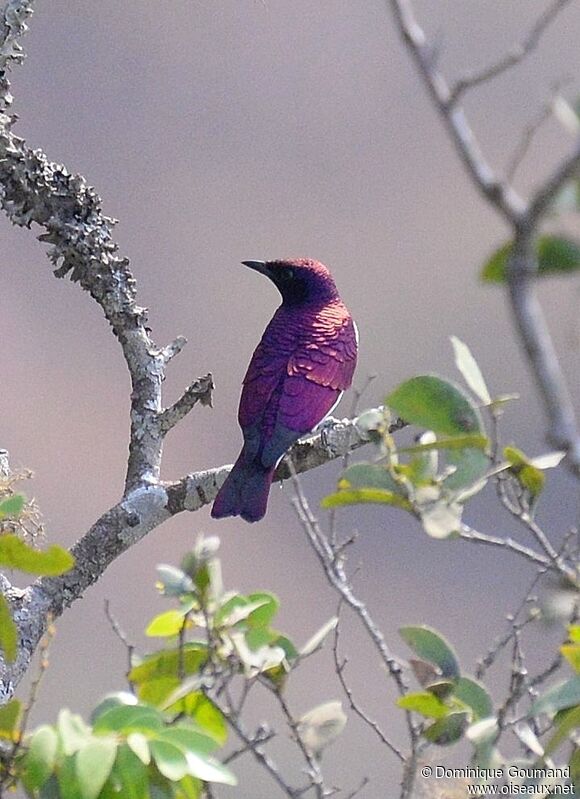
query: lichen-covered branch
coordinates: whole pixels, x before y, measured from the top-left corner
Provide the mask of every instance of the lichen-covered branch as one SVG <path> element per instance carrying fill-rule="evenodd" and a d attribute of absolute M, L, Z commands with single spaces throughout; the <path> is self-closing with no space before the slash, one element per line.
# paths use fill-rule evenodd
<path fill-rule="evenodd" d="M 56 618 L 100 578 L 111 563 L 150 532 L 174 515 L 186 511 L 196 511 L 212 502 L 232 466 L 228 465 L 194 473 L 174 482 L 146 482 L 126 492 L 120 502 L 103 514 L 70 550 L 77 560 L 74 568 L 63 576 L 39 579 L 25 590 L 12 588 L 8 582 L 0 583 L 0 588 L 11 604 L 20 633 L 21 644 L 16 663 L 9 665 L 0 661 L 0 701 L 8 699 L 28 668 L 33 654 L 45 631 L 47 617 Z M 296 443 L 290 452 L 299 472 L 305 472 L 339 457 L 367 443 L 368 438 L 353 419 L 334 422 L 323 431 Z M 281 463 L 274 479 L 286 479 L 289 475 L 287 466 Z M 391 426 L 393 430 L 402 426 L 400 421 Z"/>

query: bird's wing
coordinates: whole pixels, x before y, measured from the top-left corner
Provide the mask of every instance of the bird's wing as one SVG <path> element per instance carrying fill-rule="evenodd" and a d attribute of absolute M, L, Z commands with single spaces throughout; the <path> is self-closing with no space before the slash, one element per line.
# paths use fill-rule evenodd
<path fill-rule="evenodd" d="M 255 352 L 245 377 L 239 411 L 239 421 L 243 429 L 248 455 L 253 458 L 259 454 L 264 467 L 275 464 L 289 447 L 302 435 L 310 431 L 328 414 L 344 390 L 350 386 L 356 362 L 357 347 L 356 330 L 350 316 L 319 312 L 314 320 L 309 320 L 308 335 L 301 335 L 286 324 L 283 336 L 272 337 L 265 334 Z"/>
<path fill-rule="evenodd" d="M 346 310 L 342 313 L 331 310 L 321 313 L 317 317 L 307 340 L 303 341 L 290 358 L 288 365 L 288 374 L 292 376 L 301 376 L 318 385 L 342 391 L 350 387 L 355 369 L 358 347 L 356 326 Z"/>
<path fill-rule="evenodd" d="M 287 319 L 281 309 L 278 310 L 266 328 L 261 340 L 254 352 L 243 381 L 243 386 L 238 415 L 238 419 L 242 429 L 252 426 L 261 419 L 272 400 L 276 404 L 274 394 L 279 394 L 281 385 L 287 374 L 289 360 L 296 349 L 300 340 L 300 331 L 298 326 Z"/>

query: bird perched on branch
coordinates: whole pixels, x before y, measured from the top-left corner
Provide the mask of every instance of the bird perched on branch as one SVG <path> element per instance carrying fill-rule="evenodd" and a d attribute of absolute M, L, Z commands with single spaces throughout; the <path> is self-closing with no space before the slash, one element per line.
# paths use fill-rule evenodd
<path fill-rule="evenodd" d="M 244 265 L 268 277 L 282 294 L 282 302 L 267 327 L 254 353 L 243 382 L 238 417 L 244 440 L 241 453 L 216 498 L 212 510 L 212 517 L 240 516 L 248 522 L 256 522 L 264 516 L 274 471 L 282 456 L 297 439 L 313 430 L 334 408 L 344 391 L 351 385 L 357 357 L 357 331 L 350 314 L 341 299 L 328 267 L 315 260 L 301 258 L 275 261 L 243 261 Z"/>

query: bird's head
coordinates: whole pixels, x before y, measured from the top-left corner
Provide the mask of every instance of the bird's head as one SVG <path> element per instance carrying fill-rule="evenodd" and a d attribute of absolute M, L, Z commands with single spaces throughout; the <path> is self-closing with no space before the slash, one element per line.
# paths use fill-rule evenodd
<path fill-rule="evenodd" d="M 266 276 L 276 285 L 282 296 L 284 304 L 293 305 L 308 303 L 327 302 L 338 297 L 338 292 L 331 274 L 327 267 L 319 261 L 304 258 L 267 261 L 248 260 L 241 263 Z"/>

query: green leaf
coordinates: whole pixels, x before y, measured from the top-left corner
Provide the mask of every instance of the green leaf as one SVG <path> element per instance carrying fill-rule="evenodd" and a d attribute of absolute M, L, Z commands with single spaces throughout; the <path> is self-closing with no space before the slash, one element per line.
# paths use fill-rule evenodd
<path fill-rule="evenodd" d="M 542 277 L 557 274 L 563 274 L 575 271 L 580 268 L 580 243 L 566 237 L 551 235 L 546 235 L 538 238 L 536 245 L 538 264 L 537 275 Z M 481 275 L 482 282 L 495 283 L 505 283 L 507 279 L 507 265 L 513 249 L 513 243 L 509 242 L 497 250 L 484 266 Z"/>
<path fill-rule="evenodd" d="M 347 468 L 341 476 L 338 485 L 338 489 L 374 488 L 387 490 L 405 496 L 404 489 L 402 485 L 396 481 L 392 475 L 386 467 L 378 464 L 366 463 L 357 463 Z"/>
<path fill-rule="evenodd" d="M 306 657 L 310 655 L 320 648 L 328 635 L 337 627 L 339 619 L 336 615 L 328 621 L 316 632 L 312 636 L 304 645 L 300 651 L 300 657 Z"/>
<path fill-rule="evenodd" d="M 141 704 L 135 705 L 120 705 L 110 708 L 104 712 L 95 720 L 93 729 L 95 733 L 118 732 L 123 733 L 153 731 L 163 727 L 163 719 L 158 710 L 153 707 Z"/>
<path fill-rule="evenodd" d="M 237 595 L 228 600 L 220 609 L 216 617 L 216 626 L 232 627 L 248 619 L 251 614 L 269 603 L 268 599 L 263 597 L 253 600 L 248 597 Z"/>
<path fill-rule="evenodd" d="M 442 701 L 448 699 L 452 694 L 454 689 L 455 681 L 450 679 L 444 679 L 440 678 L 428 684 L 427 690 L 436 697 Z"/>
<path fill-rule="evenodd" d="M 474 680 L 466 677 L 460 677 L 456 682 L 453 691 L 454 696 L 472 709 L 474 714 L 473 722 L 493 715 L 493 704 L 489 695 L 483 686 Z"/>
<path fill-rule="evenodd" d="M 250 603 L 261 603 L 252 611 L 247 620 L 250 627 L 263 627 L 269 625 L 279 610 L 280 603 L 277 597 L 271 593 L 267 592 L 255 592 L 247 596 Z"/>
<path fill-rule="evenodd" d="M 99 738 L 95 737 L 77 752 L 75 759 L 76 774 L 81 793 L 82 799 L 97 799 L 111 772 L 117 754 L 117 742 L 112 738 L 107 737 Z"/>
<path fill-rule="evenodd" d="M 35 730 L 30 739 L 24 760 L 24 773 L 23 777 L 27 790 L 36 790 L 42 787 L 53 772 L 56 761 L 58 745 L 58 737 L 54 728 L 47 725 L 42 725 Z"/>
<path fill-rule="evenodd" d="M 400 708 L 411 711 L 417 712 L 427 718 L 432 718 L 436 719 L 443 718 L 449 714 L 450 710 L 438 697 L 428 691 L 420 692 L 410 693 L 398 699 L 396 703 Z"/>
<path fill-rule="evenodd" d="M 174 695 L 180 686 L 181 682 L 179 676 L 168 676 L 157 678 L 147 679 L 138 686 L 138 693 L 139 697 L 143 702 L 156 707 L 165 707 L 170 697 Z"/>
<path fill-rule="evenodd" d="M 127 691 L 119 691 L 108 695 L 95 707 L 91 713 L 90 719 L 92 724 L 107 711 L 115 707 L 131 705 L 138 705 L 138 699 L 134 694 Z"/>
<path fill-rule="evenodd" d="M 362 504 L 385 504 L 401 508 L 408 511 L 412 511 L 412 506 L 410 502 L 403 497 L 388 490 L 372 488 L 361 488 L 359 489 L 352 489 L 340 490 L 323 498 L 321 502 L 321 507 L 326 508 L 331 508 L 343 506 Z"/>
<path fill-rule="evenodd" d="M 536 498 L 542 492 L 545 482 L 545 476 L 541 470 L 534 465 L 530 459 L 528 459 L 522 451 L 513 446 L 506 446 L 503 453 L 505 458 L 510 464 L 510 472 L 517 480 L 523 488 L 527 490 L 532 498 Z"/>
<path fill-rule="evenodd" d="M 568 636 L 570 641 L 580 643 L 580 625 L 575 624 L 568 626 Z"/>
<path fill-rule="evenodd" d="M 575 706 L 563 712 L 557 724 L 555 732 L 546 745 L 544 751 L 546 756 L 552 754 L 575 730 L 580 729 L 580 706 Z"/>
<path fill-rule="evenodd" d="M 59 788 L 59 799 L 80 799 L 82 796 L 81 789 L 76 775 L 75 760 L 73 757 L 66 757 L 57 765 L 57 776 Z"/>
<path fill-rule="evenodd" d="M 560 652 L 566 659 L 576 673 L 580 675 L 580 642 L 572 642 L 564 644 L 560 648 Z"/>
<path fill-rule="evenodd" d="M 192 751 L 202 755 L 208 755 L 215 751 L 219 745 L 214 738 L 207 735 L 192 727 L 182 723 L 167 727 L 163 730 L 162 739 L 179 747 L 184 751 Z"/>
<path fill-rule="evenodd" d="M 202 782 L 196 778 L 195 778 L 188 775 L 181 780 L 176 787 L 177 792 L 176 799 L 201 799 L 202 786 Z"/>
<path fill-rule="evenodd" d="M 427 740 L 439 745 L 444 746 L 453 744 L 461 738 L 469 723 L 468 717 L 469 713 L 462 711 L 448 713 L 446 717 L 438 720 L 424 731 L 424 735 Z"/>
<path fill-rule="evenodd" d="M 153 758 L 157 767 L 161 774 L 169 780 L 175 782 L 183 778 L 189 771 L 187 760 L 181 749 L 170 743 L 164 740 L 155 739 L 150 741 L 150 747 Z"/>
<path fill-rule="evenodd" d="M 145 634 L 150 637 L 171 637 L 179 635 L 184 626 L 184 621 L 187 611 L 183 609 L 172 609 L 159 614 L 152 619 L 146 629 Z M 185 624 L 186 628 L 193 626 L 189 620 Z"/>
<path fill-rule="evenodd" d="M 450 382 L 431 375 L 414 377 L 400 385 L 386 398 L 386 404 L 408 422 L 435 432 L 450 436 L 484 432 L 479 410 L 461 388 Z"/>
<path fill-rule="evenodd" d="M 0 706 L 0 738 L 2 738 L 14 741 L 18 738 L 18 727 L 22 710 L 22 704 L 18 699 L 13 699 L 3 706 Z"/>
<path fill-rule="evenodd" d="M 141 684 L 147 681 L 164 677 L 177 677 L 181 657 L 179 647 L 169 649 L 164 649 L 145 658 L 142 663 L 134 667 L 129 674 L 129 680 L 134 683 Z M 189 642 L 183 648 L 183 665 L 185 674 L 197 673 L 207 658 L 207 648 L 205 644 L 198 642 Z"/>
<path fill-rule="evenodd" d="M 166 596 L 175 596 L 179 597 L 192 594 L 195 588 L 193 581 L 183 570 L 173 566 L 165 564 L 160 564 L 156 567 L 159 579 L 159 584 Z"/>
<path fill-rule="evenodd" d="M 16 494 L 0 502 L 0 520 L 9 517 L 18 517 L 21 513 L 24 507 L 25 501 L 25 496 Z"/>
<path fill-rule="evenodd" d="M 580 675 L 576 675 L 567 681 L 554 686 L 550 689 L 534 703 L 529 714 L 536 715 L 542 712 L 552 716 L 557 712 L 580 704 Z"/>
<path fill-rule="evenodd" d="M 151 758 L 151 754 L 149 748 L 147 736 L 140 732 L 132 732 L 127 737 L 127 744 L 132 751 L 144 765 L 149 765 Z"/>
<path fill-rule="evenodd" d="M 445 639 L 434 630 L 425 626 L 406 626 L 399 629 L 400 635 L 412 650 L 422 659 L 434 664 L 438 667 L 443 677 L 458 678 L 460 673 L 459 666 L 455 653 Z"/>
<path fill-rule="evenodd" d="M 120 781 L 122 788 L 122 794 L 123 799 L 149 799 L 149 793 L 148 788 L 149 784 L 148 773 L 148 769 L 141 759 L 134 754 L 128 746 L 123 745 L 119 747 L 116 760 L 114 767 L 113 774 Z"/>
<path fill-rule="evenodd" d="M 455 336 L 450 336 L 454 352 L 456 366 L 463 376 L 467 384 L 471 390 L 481 402 L 485 405 L 491 404 L 491 397 L 488 389 L 478 364 L 467 345 Z"/>
<path fill-rule="evenodd" d="M 5 657 L 8 662 L 13 662 L 17 654 L 18 638 L 18 630 L 12 616 L 10 607 L 4 595 L 0 594 L 0 647 L 3 651 Z"/>
<path fill-rule="evenodd" d="M 35 549 L 27 544 L 16 535 L 12 534 L 0 535 L 0 565 L 5 567 L 43 576 L 54 576 L 62 574 L 70 570 L 74 564 L 74 558 L 68 551 L 54 545 L 43 551 Z"/>
<path fill-rule="evenodd" d="M 217 706 L 201 692 L 197 692 L 186 697 L 183 702 L 183 710 L 191 719 L 195 721 L 204 732 L 212 737 L 219 746 L 223 746 L 227 740 L 228 734 L 228 727 L 223 715 Z"/>
<path fill-rule="evenodd" d="M 187 774 L 207 782 L 218 782 L 230 785 L 236 785 L 236 780 L 233 774 L 224 766 L 208 755 L 208 751 L 215 747 L 215 742 L 211 739 L 192 730 L 186 728 L 182 725 L 168 727 L 151 742 L 151 749 L 157 765 L 162 774 L 173 781 L 177 781 Z"/>
<path fill-rule="evenodd" d="M 231 771 L 213 758 L 203 757 L 192 751 L 187 751 L 185 755 L 187 762 L 189 774 L 205 782 L 215 782 L 233 786 L 237 785 L 237 779 Z"/>
<path fill-rule="evenodd" d="M 489 443 L 489 439 L 484 435 L 477 433 L 447 437 L 441 437 L 427 443 L 414 445 L 398 449 L 398 453 L 418 453 L 435 450 L 455 450 L 469 448 L 486 449 Z"/>
<path fill-rule="evenodd" d="M 57 721 L 57 728 L 62 746 L 63 751 L 66 756 L 70 756 L 87 744 L 91 737 L 91 730 L 79 715 L 73 714 L 68 709 L 64 708 L 59 713 Z"/>
<path fill-rule="evenodd" d="M 383 465 L 367 463 L 359 463 L 351 466 L 345 470 L 338 483 L 338 492 L 324 498 L 321 503 L 322 507 L 327 508 L 353 504 L 372 503 L 387 504 L 402 508 L 408 511 L 412 511 L 412 506 L 408 499 L 402 482 L 397 482 L 387 468 Z"/>
<path fill-rule="evenodd" d="M 453 491 L 472 485 L 483 478 L 489 470 L 490 461 L 484 452 L 479 449 L 472 448 L 455 451 L 450 451 L 447 457 L 448 466 L 455 466 L 455 471 L 442 482 L 446 488 Z M 482 489 L 484 484 L 480 484 Z"/>

